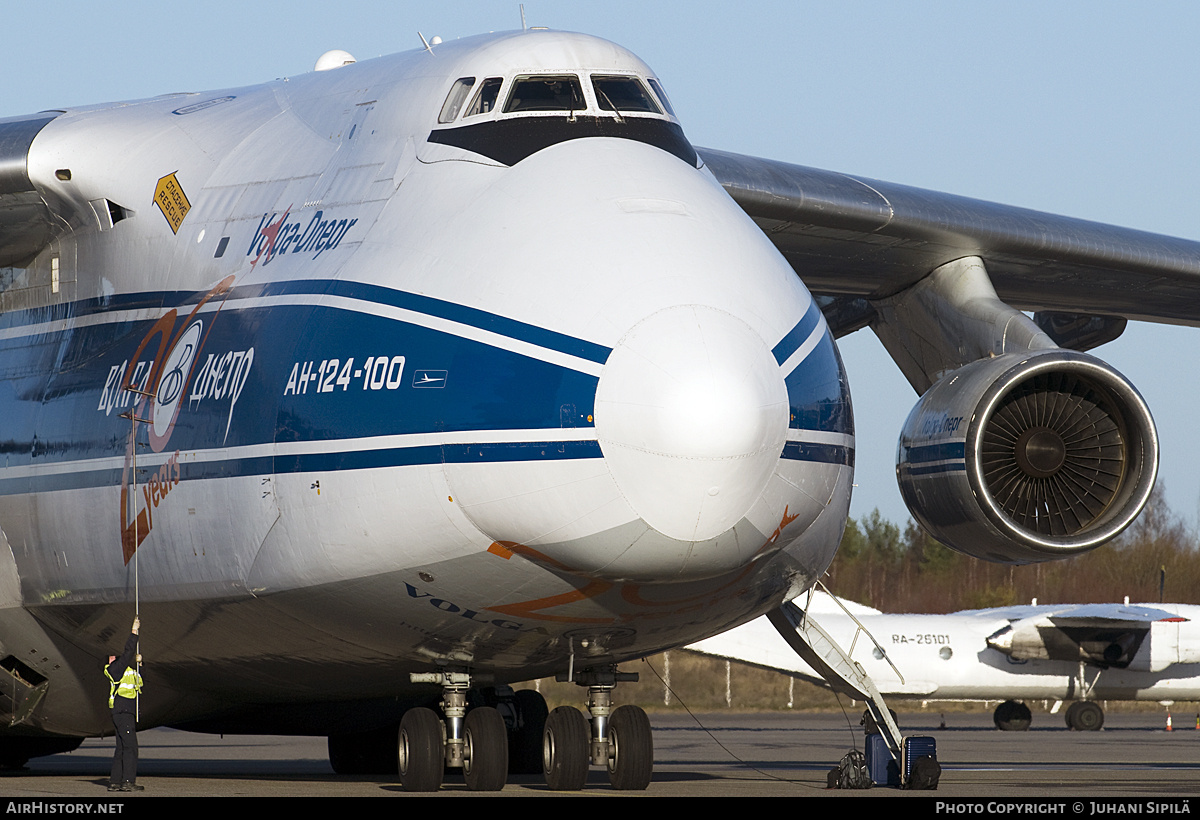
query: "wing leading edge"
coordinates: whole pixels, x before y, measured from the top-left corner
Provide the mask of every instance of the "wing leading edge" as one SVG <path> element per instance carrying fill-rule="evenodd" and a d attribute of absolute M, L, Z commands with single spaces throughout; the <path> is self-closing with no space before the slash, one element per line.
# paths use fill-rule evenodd
<path fill-rule="evenodd" d="M 1185 325 L 1200 325 L 1200 242 L 1191 241 L 775 161 L 701 148 L 699 153 L 716 178 L 768 236 L 815 294 L 837 298 L 837 306 L 826 299 L 826 315 L 844 333 L 870 322 L 869 300 L 889 296 L 905 289 L 945 263 L 968 256 L 982 257 L 999 298 L 1022 310 L 1099 314 Z"/>
<path fill-rule="evenodd" d="M 34 256 L 51 242 L 57 232 L 59 224 L 29 178 L 27 167 L 28 152 L 32 141 L 45 125 L 58 116 L 58 111 L 38 115 L 0 120 L 0 267 L 18 265 Z"/>

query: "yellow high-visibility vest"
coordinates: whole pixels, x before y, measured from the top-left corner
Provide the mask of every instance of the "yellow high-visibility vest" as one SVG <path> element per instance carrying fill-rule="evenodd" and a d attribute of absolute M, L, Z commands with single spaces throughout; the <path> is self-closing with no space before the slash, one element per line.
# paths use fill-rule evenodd
<path fill-rule="evenodd" d="M 119 683 L 111 678 L 107 664 L 104 668 L 105 676 L 110 680 L 110 693 L 108 704 L 110 709 L 114 706 L 115 696 L 119 695 L 129 699 L 135 699 L 142 688 L 143 684 L 141 675 L 137 672 L 135 667 L 127 667 Z"/>

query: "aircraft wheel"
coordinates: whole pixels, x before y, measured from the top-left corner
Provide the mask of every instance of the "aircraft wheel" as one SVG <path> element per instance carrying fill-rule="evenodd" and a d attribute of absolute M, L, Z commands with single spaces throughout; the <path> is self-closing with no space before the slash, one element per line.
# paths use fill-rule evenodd
<path fill-rule="evenodd" d="M 1075 729 L 1075 716 L 1081 704 L 1079 701 L 1073 701 L 1068 706 L 1064 714 L 1064 721 L 1068 729 Z"/>
<path fill-rule="evenodd" d="M 588 725 L 580 710 L 570 706 L 560 706 L 548 714 L 543 735 L 543 769 L 548 787 L 553 790 L 574 791 L 582 789 L 586 781 L 588 771 L 590 738 Z"/>
<path fill-rule="evenodd" d="M 468 788 L 473 791 L 498 791 L 504 788 L 508 769 L 508 745 L 507 730 L 503 719 L 494 707 L 479 707 L 468 712 L 464 724 L 463 774 Z"/>
<path fill-rule="evenodd" d="M 608 771 L 613 788 L 621 790 L 645 790 L 650 783 L 653 769 L 653 743 L 650 723 L 644 710 L 635 705 L 624 705 L 613 711 L 608 725 L 609 743 Z"/>
<path fill-rule="evenodd" d="M 442 722 L 433 710 L 420 706 L 406 711 L 400 723 L 398 743 L 398 766 L 401 783 L 406 792 L 434 792 L 441 786 L 444 764 L 444 728 Z"/>
<path fill-rule="evenodd" d="M 1102 728 L 1104 721 L 1104 714 L 1102 708 L 1094 702 L 1077 702 L 1072 728 L 1081 731 L 1097 731 Z"/>
<path fill-rule="evenodd" d="M 999 730 L 1006 731 L 1025 731 L 1029 729 L 1032 718 L 1031 712 L 1026 704 L 1015 701 L 1009 700 L 999 704 L 994 713 L 994 723 Z"/>
<path fill-rule="evenodd" d="M 542 739 L 548 714 L 548 708 L 544 697 L 537 690 L 525 689 L 514 693 L 513 703 L 516 711 L 517 726 L 509 735 L 509 774 L 536 774 L 542 772 Z"/>

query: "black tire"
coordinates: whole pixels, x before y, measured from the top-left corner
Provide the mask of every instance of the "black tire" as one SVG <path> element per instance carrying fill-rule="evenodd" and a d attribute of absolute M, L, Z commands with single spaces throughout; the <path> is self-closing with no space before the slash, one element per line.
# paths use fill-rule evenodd
<path fill-rule="evenodd" d="M 653 770 L 653 739 L 649 720 L 643 709 L 634 705 L 624 705 L 613 711 L 608 725 L 609 743 L 609 756 L 608 767 L 611 785 L 618 790 L 645 790 L 651 781 Z"/>
<path fill-rule="evenodd" d="M 544 697 L 537 690 L 528 689 L 515 692 L 513 702 L 516 712 L 517 726 L 509 735 L 509 774 L 538 774 L 542 772 L 542 743 L 545 726 L 549 710 Z"/>
<path fill-rule="evenodd" d="M 1074 729 L 1081 731 L 1098 731 L 1104 726 L 1104 714 L 1102 708 L 1094 702 L 1079 702 L 1074 715 Z"/>
<path fill-rule="evenodd" d="M 484 706 L 469 711 L 464 722 L 464 762 L 463 773 L 466 784 L 471 791 L 501 791 L 505 785 L 508 769 L 508 741 L 506 725 L 496 708 Z"/>
<path fill-rule="evenodd" d="M 590 740 L 587 722 L 579 710 L 569 706 L 560 706 L 548 714 L 543 735 L 543 770 L 548 788 L 558 791 L 578 791 L 585 785 L 588 773 Z"/>
<path fill-rule="evenodd" d="M 999 704 L 994 713 L 994 722 L 997 728 L 1002 731 L 1025 731 L 1029 729 L 1032 719 L 1031 712 L 1026 704 L 1015 701 L 1009 700 Z"/>
<path fill-rule="evenodd" d="M 398 738 L 398 767 L 401 784 L 406 792 L 434 792 L 441 787 L 444 765 L 444 739 L 442 722 L 431 709 L 420 707 L 408 710 L 401 720 Z"/>
<path fill-rule="evenodd" d="M 1072 701 L 1069 705 L 1064 714 L 1064 720 L 1068 729 L 1076 730 L 1075 720 L 1075 716 L 1081 704 L 1079 701 Z"/>

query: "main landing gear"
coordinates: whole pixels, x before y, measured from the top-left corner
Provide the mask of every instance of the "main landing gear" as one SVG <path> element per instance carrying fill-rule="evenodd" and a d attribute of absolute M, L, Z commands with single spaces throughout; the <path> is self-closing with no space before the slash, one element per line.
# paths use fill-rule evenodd
<path fill-rule="evenodd" d="M 412 792 L 436 791 L 440 787 L 444 768 L 461 768 L 467 787 L 473 791 L 500 791 L 505 784 L 509 766 L 509 741 L 507 724 L 496 707 L 480 706 L 467 711 L 467 693 L 470 686 L 470 675 L 463 672 L 440 672 L 411 675 L 414 683 L 440 683 L 443 689 L 442 710 L 445 717 L 444 723 L 434 710 L 422 706 L 406 711 L 399 726 L 398 751 L 398 769 L 403 789 Z"/>
<path fill-rule="evenodd" d="M 1104 721 L 1104 714 L 1100 705 L 1092 701 L 1073 701 L 1067 709 L 1065 715 L 1065 722 L 1069 729 L 1080 731 L 1097 731 L 1102 728 Z"/>
<path fill-rule="evenodd" d="M 612 787 L 621 790 L 644 790 L 650 784 L 653 768 L 653 743 L 648 717 L 640 707 L 629 705 L 611 709 L 611 693 L 618 681 L 637 681 L 637 673 L 619 673 L 614 665 L 586 669 L 572 678 L 576 684 L 588 687 L 588 708 L 591 715 L 590 726 L 579 710 L 570 706 L 561 706 L 550 712 L 546 721 L 543 739 L 543 767 L 548 787 L 554 790 L 570 791 L 582 789 L 586 781 L 589 763 L 607 767 Z M 560 681 L 568 681 L 568 676 L 558 676 Z"/>
<path fill-rule="evenodd" d="M 1012 700 L 1005 700 L 994 710 L 994 723 L 999 730 L 1006 731 L 1025 731 L 1029 729 L 1032 719 L 1031 710 L 1023 703 Z"/>
<path fill-rule="evenodd" d="M 468 709 L 469 673 L 448 671 L 412 675 L 413 683 L 436 683 L 442 685 L 441 715 L 431 707 L 409 708 L 400 722 L 396 755 L 401 783 L 406 792 L 428 792 L 440 789 L 445 769 L 461 768 L 467 787 L 473 791 L 498 791 L 504 787 L 508 773 L 543 773 L 550 789 L 566 791 L 583 789 L 590 764 L 606 766 L 613 789 L 640 790 L 648 787 L 653 769 L 653 744 L 649 721 L 644 710 L 631 704 L 612 709 L 610 696 L 618 681 L 637 681 L 637 674 L 617 672 L 615 664 L 577 672 L 570 680 L 587 687 L 590 721 L 576 708 L 564 705 L 548 713 L 544 698 L 532 689 L 514 692 L 506 687 L 485 690 L 487 704 Z"/>
<path fill-rule="evenodd" d="M 1064 715 L 1067 728 L 1079 731 L 1096 731 L 1102 728 L 1104 721 L 1104 714 L 1100 705 L 1092 701 L 1074 701 L 1068 707 Z M 1026 731 L 1031 725 L 1031 712 L 1024 703 L 1010 700 L 999 704 L 994 713 L 994 721 L 997 728 L 1004 731 Z"/>

